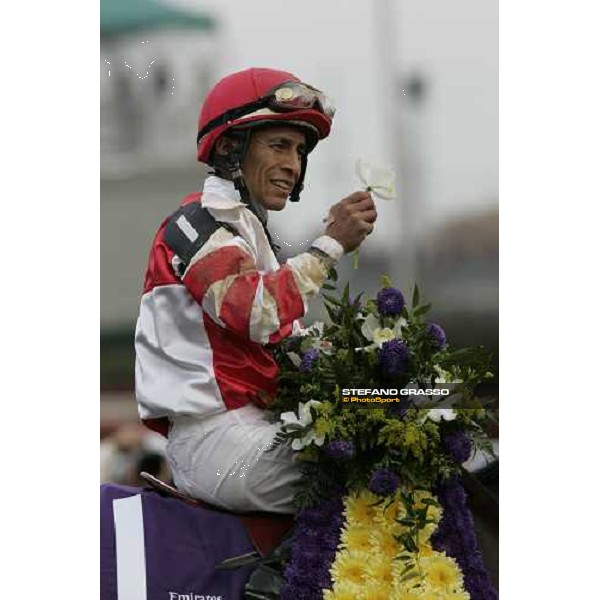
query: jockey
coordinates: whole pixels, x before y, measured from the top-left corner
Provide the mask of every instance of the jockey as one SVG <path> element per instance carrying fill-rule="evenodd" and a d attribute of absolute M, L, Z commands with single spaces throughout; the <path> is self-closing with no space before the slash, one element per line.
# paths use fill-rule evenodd
<path fill-rule="evenodd" d="M 265 418 L 265 411 L 276 392 L 278 368 L 269 346 L 301 330 L 297 321 L 306 313 L 308 300 L 317 294 L 330 268 L 343 254 L 356 249 L 373 229 L 377 211 L 368 192 L 355 192 L 331 207 L 324 232 L 308 249 L 280 265 L 267 225 L 269 210 L 282 210 L 288 201 L 298 201 L 306 172 L 308 155 L 330 131 L 334 109 L 326 95 L 284 71 L 253 68 L 224 77 L 209 93 L 200 112 L 197 142 L 197 159 L 213 168 L 200 193 L 189 194 L 179 209 L 162 223 L 151 248 L 135 336 L 136 358 L 136 394 L 140 417 L 146 425 L 168 437 L 167 454 L 175 484 L 183 492 L 224 509 L 240 512 L 256 510 L 292 514 L 293 484 L 301 478 L 288 445 L 266 452 L 279 427 Z"/>

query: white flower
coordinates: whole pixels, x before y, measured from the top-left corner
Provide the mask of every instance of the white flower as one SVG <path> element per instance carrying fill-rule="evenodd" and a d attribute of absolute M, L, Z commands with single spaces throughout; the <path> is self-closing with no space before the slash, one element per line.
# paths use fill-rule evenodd
<path fill-rule="evenodd" d="M 334 350 L 333 344 L 331 341 L 325 340 L 316 339 L 311 346 L 324 354 L 329 355 L 333 354 Z"/>
<path fill-rule="evenodd" d="M 309 336 L 315 336 L 320 337 L 323 335 L 324 327 L 324 323 L 320 321 L 316 321 L 318 322 L 313 323 L 310 327 L 304 328 L 300 331 L 300 336 L 304 337 Z"/>
<path fill-rule="evenodd" d="M 383 168 L 375 166 L 359 157 L 356 163 L 356 173 L 359 179 L 366 189 L 372 193 L 378 198 L 388 200 L 394 198 L 395 192 L 394 188 L 395 178 L 395 171 L 391 168 Z"/>
<path fill-rule="evenodd" d="M 361 331 L 364 337 L 369 341 L 373 342 L 373 344 L 364 349 L 381 348 L 382 344 L 392 340 L 401 338 L 401 328 L 407 324 L 407 320 L 402 317 L 398 319 L 393 329 L 380 327 L 379 321 L 375 315 L 370 314 L 365 318 L 361 327 Z"/>
<path fill-rule="evenodd" d="M 293 352 L 288 352 L 287 355 L 296 368 L 299 368 L 302 362 L 301 358 L 297 353 Z"/>
<path fill-rule="evenodd" d="M 435 379 L 435 383 L 439 384 L 462 383 L 462 379 L 454 377 L 453 378 L 451 373 L 443 369 L 438 365 L 434 365 L 434 369 L 438 375 Z"/>
<path fill-rule="evenodd" d="M 328 355 L 332 354 L 334 350 L 332 342 L 321 339 L 324 332 L 324 322 L 318 321 L 309 327 L 301 329 L 299 333 L 300 337 L 313 337 L 314 339 L 310 347 L 317 349 L 318 351 Z M 291 356 L 292 352 L 287 354 L 298 368 L 299 364 L 296 364 L 296 359 Z"/>
<path fill-rule="evenodd" d="M 438 423 L 442 420 L 446 421 L 450 421 L 454 420 L 457 416 L 456 412 L 452 409 L 436 408 L 432 409 L 427 413 L 426 418 Z"/>
<path fill-rule="evenodd" d="M 301 430 L 306 430 L 300 438 L 295 438 L 292 442 L 292 450 L 300 450 L 314 442 L 318 446 L 323 445 L 326 436 L 317 436 L 314 430 L 310 426 L 313 422 L 311 411 L 311 407 L 318 407 L 323 403 L 312 399 L 305 403 L 299 403 L 298 412 L 297 416 L 292 410 L 281 414 L 280 418 L 282 423 L 281 427 L 284 432 L 289 433 Z"/>
<path fill-rule="evenodd" d="M 434 369 L 437 374 L 437 376 L 435 379 L 435 383 L 438 384 L 444 384 L 448 382 L 447 378 L 451 375 L 450 374 L 442 369 L 439 365 L 434 365 Z"/>
<path fill-rule="evenodd" d="M 318 446 L 322 446 L 325 440 L 325 436 L 317 436 L 314 430 L 309 430 L 305 435 L 300 438 L 297 438 L 292 441 L 292 450 L 299 451 L 313 443 Z"/>

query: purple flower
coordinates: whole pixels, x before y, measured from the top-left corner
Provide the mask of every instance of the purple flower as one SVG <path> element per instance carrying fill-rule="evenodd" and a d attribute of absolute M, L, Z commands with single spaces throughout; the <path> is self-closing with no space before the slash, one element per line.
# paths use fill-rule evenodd
<path fill-rule="evenodd" d="M 306 373 L 311 371 L 315 362 L 318 360 L 318 354 L 319 356 L 318 350 L 314 348 L 309 348 L 306 352 L 303 357 L 299 369 L 300 371 Z"/>
<path fill-rule="evenodd" d="M 396 375 L 405 371 L 408 365 L 409 359 L 409 351 L 407 346 L 400 340 L 392 340 L 383 343 L 379 353 L 379 363 L 387 375 Z"/>
<path fill-rule="evenodd" d="M 318 505 L 303 509 L 298 515 L 294 530 L 292 546 L 292 556 L 285 569 L 285 576 L 286 582 L 281 591 L 280 600 L 322 600 L 322 589 L 331 587 L 330 567 L 334 560 L 339 541 L 342 524 L 343 503 L 342 499 L 343 489 L 336 490 L 332 491 L 332 497 L 319 503 Z"/>
<path fill-rule="evenodd" d="M 427 332 L 441 350 L 446 344 L 446 336 L 445 332 L 441 326 L 435 323 L 429 323 L 427 327 Z"/>
<path fill-rule="evenodd" d="M 353 441 L 333 441 L 325 446 L 324 451 L 326 455 L 336 461 L 343 462 L 352 459 L 355 454 L 355 449 Z"/>
<path fill-rule="evenodd" d="M 472 445 L 470 440 L 464 430 L 460 429 L 452 431 L 442 434 L 442 442 L 447 451 L 455 462 L 461 464 L 468 460 L 471 453 Z"/>
<path fill-rule="evenodd" d="M 361 306 L 361 296 L 362 298 L 364 292 L 362 292 L 355 298 L 349 303 L 352 308 L 357 311 L 360 310 Z"/>
<path fill-rule="evenodd" d="M 399 316 L 405 304 L 404 298 L 401 292 L 395 288 L 382 288 L 377 295 L 377 306 L 380 314 L 386 316 Z"/>
<path fill-rule="evenodd" d="M 394 493 L 398 487 L 399 483 L 399 477 L 391 471 L 387 469 L 377 469 L 372 476 L 368 486 L 370 491 L 378 495 L 388 495 Z"/>
<path fill-rule="evenodd" d="M 498 593 L 494 588 L 483 561 L 483 557 L 477 543 L 473 518 L 467 506 L 467 501 L 464 489 L 458 477 L 452 477 L 440 484 L 435 492 L 442 508 L 442 518 L 438 527 L 432 538 L 432 542 L 434 549 L 443 551 L 456 560 L 464 576 L 465 589 L 474 600 L 498 600 Z"/>
<path fill-rule="evenodd" d="M 318 526 L 325 523 L 329 522 L 331 518 L 330 510 L 322 505 L 306 508 L 302 511 L 303 521 L 307 526 Z"/>

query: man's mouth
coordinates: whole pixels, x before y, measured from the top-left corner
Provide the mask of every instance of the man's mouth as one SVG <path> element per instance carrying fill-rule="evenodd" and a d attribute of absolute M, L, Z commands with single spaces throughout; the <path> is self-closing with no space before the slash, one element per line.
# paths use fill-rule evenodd
<path fill-rule="evenodd" d="M 276 179 L 271 180 L 271 184 L 287 194 L 291 193 L 293 189 L 293 184 L 290 180 Z"/>

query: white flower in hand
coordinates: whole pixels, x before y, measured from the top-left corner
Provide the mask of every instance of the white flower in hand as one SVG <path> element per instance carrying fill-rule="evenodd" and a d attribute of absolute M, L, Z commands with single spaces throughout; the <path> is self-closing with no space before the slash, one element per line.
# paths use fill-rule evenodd
<path fill-rule="evenodd" d="M 311 407 L 318 407 L 323 403 L 312 399 L 305 403 L 299 403 L 298 416 L 292 410 L 281 414 L 282 430 L 287 433 L 302 430 L 306 430 L 302 437 L 293 439 L 292 444 L 292 449 L 298 451 L 314 442 L 318 446 L 323 445 L 326 436 L 317 436 L 314 430 L 310 426 L 313 422 L 311 411 Z"/>
<path fill-rule="evenodd" d="M 365 186 L 366 190 L 374 194 L 377 198 L 388 200 L 395 198 L 395 171 L 390 168 L 383 168 L 375 166 L 359 157 L 356 164 L 356 173 L 361 183 Z"/>

